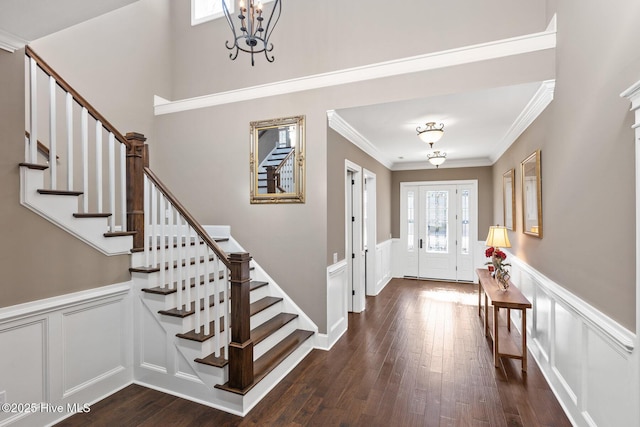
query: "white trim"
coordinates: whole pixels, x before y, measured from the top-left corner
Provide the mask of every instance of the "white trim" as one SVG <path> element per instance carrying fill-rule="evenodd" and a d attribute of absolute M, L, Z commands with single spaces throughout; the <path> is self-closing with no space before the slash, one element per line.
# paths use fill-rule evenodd
<path fill-rule="evenodd" d="M 334 71 L 266 84 L 173 101 L 166 103 L 154 104 L 155 115 L 167 114 L 268 97 L 334 86 L 443 68 L 551 49 L 556 48 L 556 31 L 552 24 L 545 31 L 531 34 L 415 56 Z"/>
<path fill-rule="evenodd" d="M 348 329 L 348 317 L 346 293 L 347 285 L 346 277 L 348 264 L 346 258 L 340 261 L 327 267 L 327 276 L 326 280 L 327 286 L 327 319 L 326 324 L 327 333 L 323 334 L 316 334 L 315 341 L 315 348 L 328 351 Z M 332 307 L 337 307 L 339 310 L 332 310 Z"/>
<path fill-rule="evenodd" d="M 362 198 L 363 170 L 361 166 L 345 158 L 345 257 L 353 262 L 346 261 L 348 265 L 347 282 L 348 301 L 350 301 L 351 311 L 358 313 L 364 311 L 366 304 L 366 293 L 364 283 L 364 252 L 362 242 Z M 352 222 L 353 222 L 353 236 L 355 247 L 351 247 L 349 228 Z M 350 209 L 348 205 L 351 200 L 355 222 L 349 218 Z M 354 184 L 348 183 L 348 175 L 350 171 L 353 174 Z M 351 290 L 355 291 L 355 299 L 352 294 Z M 353 190 L 353 194 L 349 196 L 350 190 Z M 352 253 L 356 257 L 351 257 Z"/>
<path fill-rule="evenodd" d="M 0 323 L 17 320 L 36 315 L 45 314 L 54 311 L 64 309 L 81 304 L 90 303 L 116 296 L 124 295 L 131 289 L 132 281 L 121 283 L 63 295 L 29 302 L 4 308 L 0 308 Z"/>
<path fill-rule="evenodd" d="M 457 160 L 449 160 L 439 167 L 441 168 L 456 168 L 492 166 L 528 127 L 546 108 L 554 98 L 555 79 L 542 82 L 536 92 L 515 120 L 492 152 L 492 157 Z M 375 145 L 343 119 L 335 110 L 328 110 L 327 114 L 329 127 L 333 129 L 374 159 L 392 171 L 434 169 L 434 166 L 426 161 L 402 162 L 397 162 L 383 154 Z"/>
<path fill-rule="evenodd" d="M 0 48 L 7 51 L 11 53 L 15 52 L 15 50 L 22 48 L 29 43 L 29 41 L 13 34 L 0 29 Z"/>
<path fill-rule="evenodd" d="M 512 282 L 532 303 L 531 315 L 527 315 L 526 331 L 521 331 L 519 312 L 512 312 L 512 325 L 522 333 L 527 333 L 529 350 L 573 426 L 638 425 L 637 405 L 631 405 L 639 399 L 636 365 L 636 335 L 509 252 L 508 255 L 511 264 Z"/>
<path fill-rule="evenodd" d="M 334 110 L 329 110 L 327 113 L 329 127 L 337 132 L 377 161 L 389 169 L 393 167 L 393 162 L 386 157 L 377 147 L 348 123 Z"/>
<path fill-rule="evenodd" d="M 512 264 L 516 265 L 531 276 L 540 284 L 540 288 L 553 300 L 561 303 L 577 315 L 587 323 L 589 327 L 600 332 L 609 342 L 619 350 L 630 354 L 634 351 L 636 338 L 636 334 L 630 331 L 611 318 L 539 272 L 512 254 L 508 250 L 502 249 L 507 253 Z"/>
<path fill-rule="evenodd" d="M 546 108 L 550 104 L 554 97 L 555 79 L 543 81 L 538 89 L 532 98 L 524 108 L 505 135 L 498 144 L 496 148 L 492 151 L 491 164 L 494 164 L 504 153 L 537 118 Z"/>

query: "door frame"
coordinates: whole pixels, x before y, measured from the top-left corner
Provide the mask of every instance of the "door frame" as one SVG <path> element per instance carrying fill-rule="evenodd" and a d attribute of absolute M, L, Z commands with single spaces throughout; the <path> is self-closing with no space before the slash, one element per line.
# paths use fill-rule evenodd
<path fill-rule="evenodd" d="M 345 257 L 347 261 L 347 275 L 346 298 L 350 311 L 358 313 L 364 311 L 366 301 L 365 297 L 364 274 L 364 252 L 362 244 L 362 187 L 363 179 L 362 167 L 357 164 L 345 159 Z M 353 222 L 353 234 L 352 236 L 350 228 Z M 354 182 L 352 185 L 350 175 L 350 173 Z M 351 215 L 355 218 L 352 222 Z"/>
<path fill-rule="evenodd" d="M 400 222 L 400 242 L 402 249 L 402 254 L 405 254 L 405 249 L 407 246 L 407 224 L 404 219 L 407 212 L 406 198 L 404 196 L 407 187 L 418 186 L 458 185 L 471 185 L 475 194 L 471 201 L 470 211 L 475 215 L 476 221 L 470 229 L 470 240 L 469 245 L 471 253 L 470 255 L 472 260 L 475 260 L 476 254 L 475 254 L 478 238 L 478 229 L 479 225 L 478 210 L 478 179 L 470 180 L 457 180 L 435 181 L 426 181 L 400 182 L 400 210 L 399 214 Z M 401 274 L 405 276 L 405 272 L 409 271 L 409 267 L 408 263 L 413 259 L 406 256 L 401 256 L 404 260 L 401 266 L 402 269 Z"/>
<path fill-rule="evenodd" d="M 376 182 L 376 174 L 366 169 L 363 169 L 364 184 L 363 187 L 366 191 L 367 196 L 366 213 L 366 227 L 362 230 L 366 230 L 367 236 L 367 246 L 365 249 L 365 261 L 364 265 L 365 273 L 365 289 L 366 295 L 371 296 L 377 295 L 377 280 L 376 273 L 377 253 L 376 249 L 377 241 L 377 205 Z M 363 213 L 365 208 L 363 199 Z"/>

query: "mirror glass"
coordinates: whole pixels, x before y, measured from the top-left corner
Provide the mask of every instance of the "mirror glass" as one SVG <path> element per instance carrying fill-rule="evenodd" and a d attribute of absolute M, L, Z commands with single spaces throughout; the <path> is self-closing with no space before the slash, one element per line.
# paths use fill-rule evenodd
<path fill-rule="evenodd" d="M 508 230 L 515 230 L 516 226 L 514 213 L 515 211 L 515 169 L 511 169 L 503 174 L 503 202 L 504 224 Z"/>
<path fill-rule="evenodd" d="M 304 175 L 305 155 L 304 146 L 305 142 L 304 121 L 304 115 L 291 117 L 251 122 L 250 127 L 251 137 L 250 180 L 251 184 L 250 199 L 251 203 L 304 203 Z"/>
<path fill-rule="evenodd" d="M 542 208 L 541 183 L 540 150 L 537 150 L 521 162 L 522 184 L 523 231 L 524 233 L 530 235 L 538 237 L 542 237 L 543 228 L 542 225 Z"/>

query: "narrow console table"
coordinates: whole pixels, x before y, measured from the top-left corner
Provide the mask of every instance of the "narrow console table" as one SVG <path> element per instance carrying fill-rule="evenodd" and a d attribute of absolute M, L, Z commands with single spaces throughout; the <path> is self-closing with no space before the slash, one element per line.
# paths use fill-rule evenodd
<path fill-rule="evenodd" d="M 506 291 L 501 290 L 497 282 L 487 269 L 476 269 L 479 279 L 478 290 L 479 298 L 478 307 L 480 316 L 484 315 L 484 322 L 485 336 L 493 338 L 493 343 L 494 366 L 499 367 L 499 357 L 502 356 L 522 360 L 522 372 L 527 372 L 526 320 L 526 309 L 533 307 L 530 301 L 511 283 Z M 521 349 L 519 349 L 511 334 L 511 324 L 510 313 L 511 309 L 521 310 Z M 507 325 L 500 327 L 499 322 L 499 309 L 504 307 L 507 311 Z M 488 307 L 490 303 L 493 307 L 493 320 L 489 318 Z M 484 294 L 484 314 L 482 308 L 482 298 Z M 489 325 L 492 320 L 492 327 Z"/>

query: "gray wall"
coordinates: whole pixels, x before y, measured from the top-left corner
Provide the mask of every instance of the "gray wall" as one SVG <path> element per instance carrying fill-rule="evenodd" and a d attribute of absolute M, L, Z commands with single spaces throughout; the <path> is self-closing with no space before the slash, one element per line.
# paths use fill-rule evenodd
<path fill-rule="evenodd" d="M 129 256 L 107 257 L 19 204 L 20 196 L 19 163 L 24 161 L 24 106 L 24 49 L 12 54 L 0 50 L 0 129 L 0 139 L 3 153 L 0 157 L 0 233 L 3 243 L 0 247 L 0 269 L 2 273 L 0 307 L 3 307 L 129 280 Z"/>
<path fill-rule="evenodd" d="M 391 236 L 391 206 L 390 202 L 391 192 L 391 171 L 333 130 L 328 128 L 327 141 L 327 246 L 327 265 L 333 264 L 333 253 L 337 253 L 339 260 L 345 259 L 345 160 L 348 160 L 376 174 L 376 231 L 377 243 L 388 240 Z"/>
<path fill-rule="evenodd" d="M 512 249 L 518 256 L 550 278 L 599 309 L 631 330 L 635 330 L 635 227 L 635 212 L 634 133 L 630 127 L 633 122 L 628 100 L 618 97 L 620 93 L 640 78 L 640 56 L 638 52 L 640 5 L 637 1 L 585 2 L 574 0 L 557 2 L 558 24 L 558 63 L 555 99 L 543 114 L 499 160 L 494 166 L 494 222 L 502 222 L 501 175 L 510 168 L 516 167 L 516 209 L 517 231 L 510 233 Z M 541 149 L 544 238 L 540 239 L 522 234 L 522 212 L 519 162 L 536 149 Z"/>
<path fill-rule="evenodd" d="M 400 183 L 405 182 L 434 181 L 463 180 L 478 180 L 478 240 L 485 240 L 489 227 L 493 222 L 494 210 L 493 206 L 494 190 L 492 171 L 492 167 L 475 167 L 473 168 L 451 168 L 399 171 L 394 171 L 392 175 L 391 212 L 392 235 L 396 238 L 400 237 Z"/>

